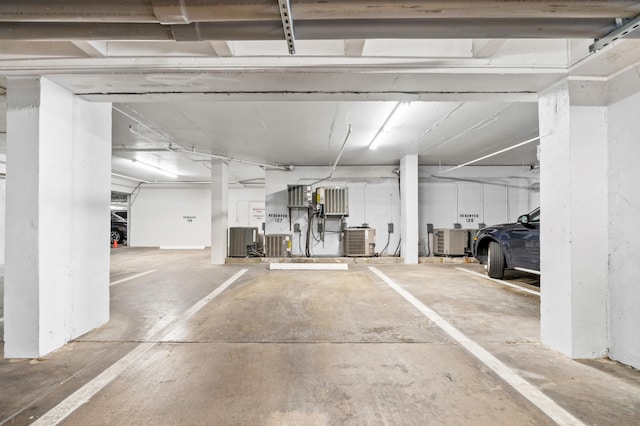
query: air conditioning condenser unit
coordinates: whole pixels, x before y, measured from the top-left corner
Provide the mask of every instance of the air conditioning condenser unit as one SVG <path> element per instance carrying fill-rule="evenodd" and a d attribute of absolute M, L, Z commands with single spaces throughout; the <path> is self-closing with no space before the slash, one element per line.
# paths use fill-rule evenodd
<path fill-rule="evenodd" d="M 344 253 L 346 257 L 368 257 L 375 256 L 375 252 L 376 230 L 373 228 L 348 228 L 344 230 Z"/>

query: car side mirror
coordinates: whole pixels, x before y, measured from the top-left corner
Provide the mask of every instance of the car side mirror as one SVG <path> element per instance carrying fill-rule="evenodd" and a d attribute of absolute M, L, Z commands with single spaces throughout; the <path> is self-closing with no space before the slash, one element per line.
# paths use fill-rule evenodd
<path fill-rule="evenodd" d="M 518 222 L 524 225 L 528 224 L 529 222 L 529 217 L 526 213 L 525 215 L 521 215 L 518 219 Z"/>

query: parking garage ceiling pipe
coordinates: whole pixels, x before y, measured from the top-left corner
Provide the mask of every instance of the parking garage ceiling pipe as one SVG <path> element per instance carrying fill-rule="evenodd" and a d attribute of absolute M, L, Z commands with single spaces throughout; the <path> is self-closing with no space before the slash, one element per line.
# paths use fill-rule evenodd
<path fill-rule="evenodd" d="M 331 168 L 330 172 L 328 176 L 312 183 L 311 184 L 312 186 L 317 184 L 323 181 L 330 179 L 333 175 L 338 164 L 345 149 L 347 142 L 352 131 L 352 127 L 349 123 L 347 133 L 337 157 Z"/>
<path fill-rule="evenodd" d="M 283 166 L 281 165 L 264 163 L 241 159 L 236 158 L 222 155 L 199 152 L 194 149 L 190 150 L 179 148 L 175 148 L 169 147 L 170 151 L 190 154 L 199 155 L 213 159 L 216 159 L 224 161 L 235 162 L 252 165 L 258 166 L 266 169 L 270 169 L 286 171 L 291 171 L 295 168 L 293 165 Z"/>

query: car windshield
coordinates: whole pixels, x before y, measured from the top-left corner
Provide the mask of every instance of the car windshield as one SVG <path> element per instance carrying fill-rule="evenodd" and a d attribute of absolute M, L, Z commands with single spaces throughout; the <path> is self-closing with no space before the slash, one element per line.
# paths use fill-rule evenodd
<path fill-rule="evenodd" d="M 114 222 L 127 223 L 127 221 L 122 218 L 114 213 L 111 213 L 111 221 Z"/>
<path fill-rule="evenodd" d="M 537 209 L 533 211 L 529 214 L 529 218 L 530 222 L 540 222 L 540 208 Z"/>

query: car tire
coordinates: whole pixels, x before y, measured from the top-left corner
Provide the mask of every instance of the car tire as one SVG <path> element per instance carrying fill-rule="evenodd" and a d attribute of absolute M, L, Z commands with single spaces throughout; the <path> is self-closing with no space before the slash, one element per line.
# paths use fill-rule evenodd
<path fill-rule="evenodd" d="M 112 245 L 115 241 L 116 242 L 119 244 L 123 242 L 123 237 L 120 231 L 114 230 L 112 230 L 110 240 Z"/>
<path fill-rule="evenodd" d="M 505 265 L 505 259 L 502 247 L 498 242 L 493 241 L 489 243 L 488 253 L 488 257 L 487 272 L 489 277 L 497 279 L 502 279 L 504 275 Z"/>

